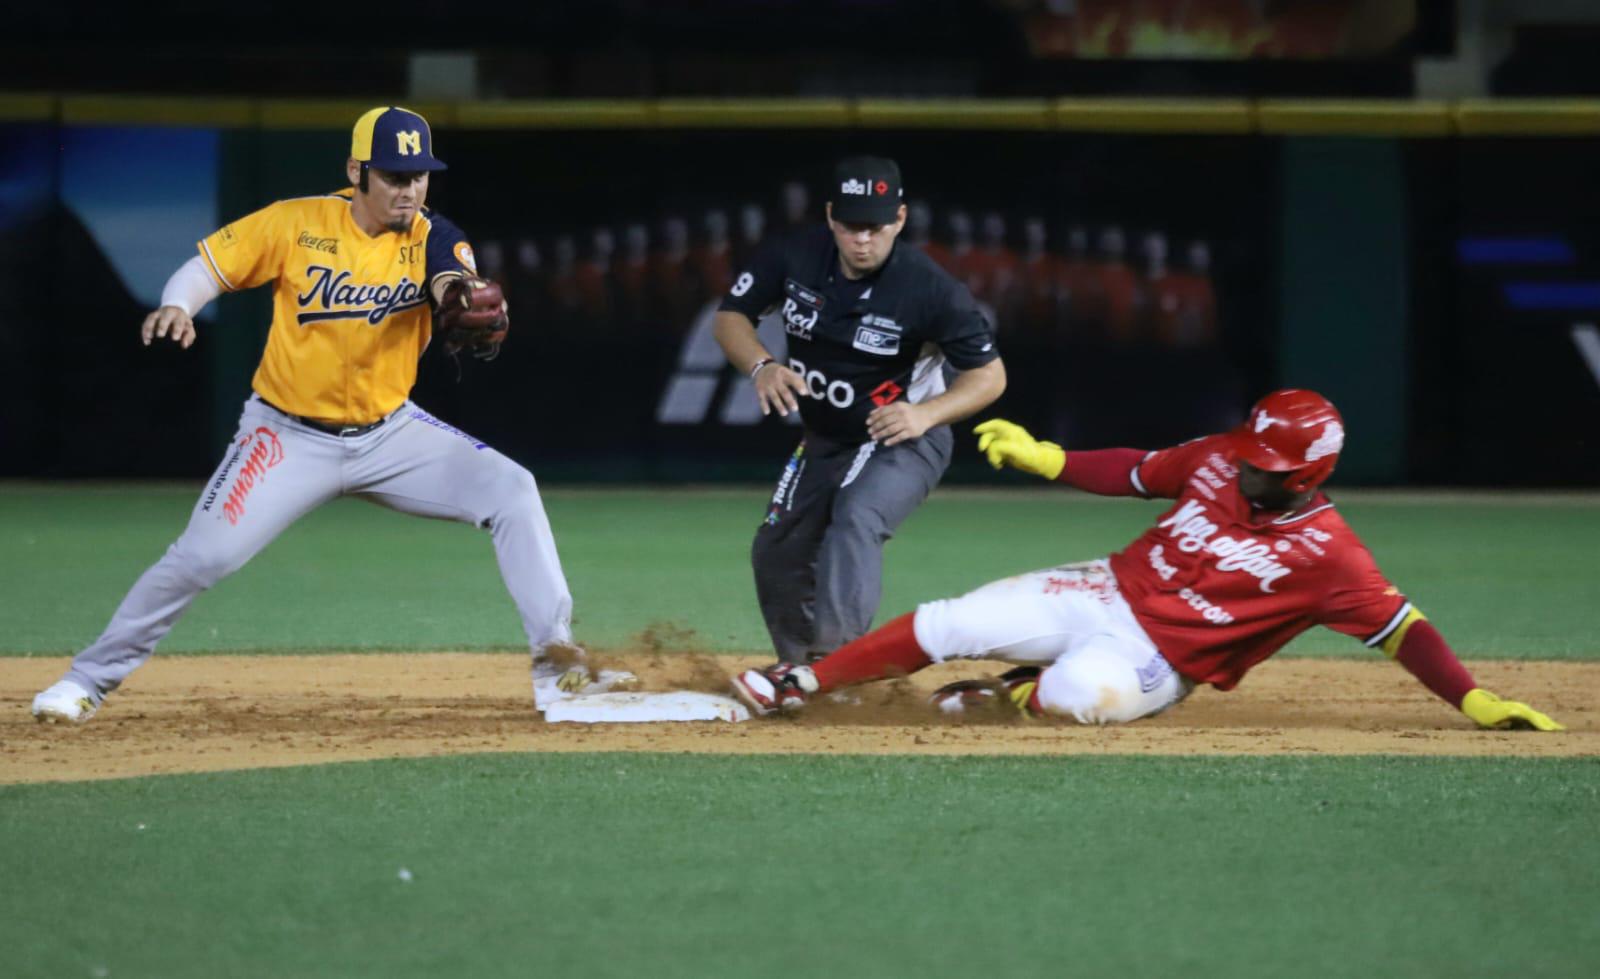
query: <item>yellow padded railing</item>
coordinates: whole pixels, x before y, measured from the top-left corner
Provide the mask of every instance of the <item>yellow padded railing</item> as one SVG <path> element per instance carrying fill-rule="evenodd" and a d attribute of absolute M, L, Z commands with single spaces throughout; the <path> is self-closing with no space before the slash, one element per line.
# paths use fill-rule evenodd
<path fill-rule="evenodd" d="M 1194 134 L 1315 134 L 1385 137 L 1510 136 L 1600 136 L 1600 99 L 1551 99 L 1383 100 L 1112 98 L 1006 99 L 812 99 L 515 100 L 444 102 L 404 102 L 441 128 L 516 129 L 788 128 L 1077 131 Z M 0 93 L 0 122 L 58 121 L 70 125 L 158 125 L 282 129 L 343 129 L 371 104 L 361 101 Z"/>

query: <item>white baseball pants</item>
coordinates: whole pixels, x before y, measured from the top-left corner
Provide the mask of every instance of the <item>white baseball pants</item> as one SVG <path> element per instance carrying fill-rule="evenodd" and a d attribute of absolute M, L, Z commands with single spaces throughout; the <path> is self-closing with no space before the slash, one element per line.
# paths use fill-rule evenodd
<path fill-rule="evenodd" d="M 987 584 L 961 597 L 925 603 L 917 608 L 913 622 L 917 642 L 933 661 L 992 658 L 1020 664 L 1046 664 L 1036 692 L 1041 706 L 1051 713 L 1071 717 L 1084 724 L 1124 723 L 1159 713 L 1186 697 L 1194 684 L 1176 673 L 1145 633 L 1122 596 L 1106 559 L 1028 573 Z"/>

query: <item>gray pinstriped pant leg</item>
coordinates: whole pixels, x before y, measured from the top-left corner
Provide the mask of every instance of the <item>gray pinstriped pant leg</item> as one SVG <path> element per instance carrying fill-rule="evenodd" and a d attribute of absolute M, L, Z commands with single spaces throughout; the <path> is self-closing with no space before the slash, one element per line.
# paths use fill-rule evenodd
<path fill-rule="evenodd" d="M 954 437 L 948 427 L 938 427 L 917 440 L 886 448 L 873 443 L 842 444 L 807 433 L 801 452 L 792 457 L 751 548 L 758 602 L 778 657 L 783 661 L 800 663 L 825 654 L 868 631 L 881 598 L 883 545 L 937 484 L 950 462 Z"/>
<path fill-rule="evenodd" d="M 953 451 L 953 434 L 948 426 L 941 426 L 910 442 L 876 450 L 860 466 L 852 479 L 849 472 L 833 501 L 831 519 L 817 559 L 814 652 L 824 655 L 868 632 L 881 600 L 884 546 L 905 519 L 929 496 L 949 466 Z"/>

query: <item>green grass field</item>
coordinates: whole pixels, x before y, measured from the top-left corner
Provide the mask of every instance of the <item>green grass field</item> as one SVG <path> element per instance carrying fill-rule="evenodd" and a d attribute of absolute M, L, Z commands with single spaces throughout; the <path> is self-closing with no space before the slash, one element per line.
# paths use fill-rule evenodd
<path fill-rule="evenodd" d="M 486 756 L 73 785 L 0 788 L 6 911 L 0 919 L 0 956 L 11 976 L 858 976 L 1181 975 L 1194 977 L 1589 975 L 1600 956 L 1600 845 L 1592 819 L 1600 804 L 1600 763 L 1515 761 L 819 758 L 782 760 L 624 755 Z"/>
<path fill-rule="evenodd" d="M 1600 958 L 1600 759 L 1106 758 L 727 757 L 599 754 L 473 756 L 73 784 L 0 786 L 0 976 L 736 976 L 1179 975 L 1187 977 L 1593 975 Z M 520 633 L 483 534 L 343 501 L 313 515 L 196 605 L 162 652 L 514 648 Z M 1592 498 L 1536 502 L 1352 498 L 1344 510 L 1387 570 L 1467 656 L 1595 660 L 1600 505 Z M 594 646 L 631 645 L 647 630 L 693 629 L 684 648 L 755 651 L 764 645 L 745 556 L 764 491 L 552 491 L 547 502 L 577 598 L 581 635 Z M 62 656 L 93 637 L 136 576 L 181 529 L 194 489 L 0 487 L 0 654 Z M 884 614 L 1015 571 L 1094 556 L 1124 543 L 1147 524 L 1156 506 L 1037 494 L 942 494 L 916 515 L 891 546 Z M 1330 635 L 1301 641 L 1297 654 L 1372 656 L 1351 641 Z"/>
<path fill-rule="evenodd" d="M 160 649 L 163 654 L 190 652 L 519 648 L 521 629 L 498 576 L 487 535 L 459 525 L 408 518 L 360 501 L 344 500 L 310 514 L 244 569 L 201 598 Z M 1600 578 L 1590 571 L 1600 547 L 1600 497 L 1576 497 L 1564 502 L 1438 503 L 1430 498 L 1365 500 L 1358 496 L 1341 507 L 1393 579 L 1467 656 L 1567 659 L 1600 655 L 1592 611 L 1600 607 Z M 684 492 L 556 489 L 546 502 L 573 590 L 580 637 L 599 648 L 629 644 L 654 625 L 694 630 L 690 645 L 711 651 L 754 651 L 767 647 L 748 566 L 749 540 L 765 508 L 764 488 Z M 0 609 L 0 655 L 66 655 L 94 638 L 133 581 L 183 529 L 195 488 L 50 488 L 0 485 L 0 584 L 8 601 Z M 1160 510 L 1160 504 L 1049 492 L 973 493 L 942 492 L 912 516 L 889 547 L 882 618 L 1010 574 L 1103 555 L 1130 542 Z M 1370 656 L 1358 644 L 1325 631 L 1303 637 L 1290 652 Z"/>

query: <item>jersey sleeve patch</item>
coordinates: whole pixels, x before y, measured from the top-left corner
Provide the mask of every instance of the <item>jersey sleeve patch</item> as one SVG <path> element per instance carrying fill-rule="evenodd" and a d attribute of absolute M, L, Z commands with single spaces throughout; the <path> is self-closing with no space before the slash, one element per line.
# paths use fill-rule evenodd
<path fill-rule="evenodd" d="M 454 224 L 437 213 L 429 212 L 424 215 L 427 223 L 424 280 L 432 284 L 440 274 L 463 272 L 476 275 L 475 256 L 463 232 Z"/>
<path fill-rule="evenodd" d="M 278 201 L 228 224 L 203 239 L 201 250 L 210 269 L 224 289 L 234 291 L 252 288 L 274 280 L 281 274 L 290 245 L 297 229 L 314 216 L 303 203 L 292 201 Z"/>

